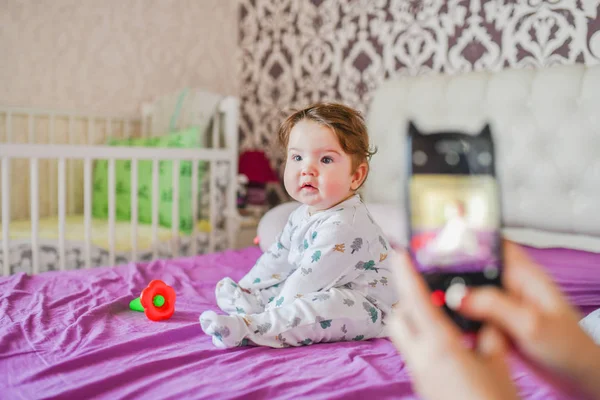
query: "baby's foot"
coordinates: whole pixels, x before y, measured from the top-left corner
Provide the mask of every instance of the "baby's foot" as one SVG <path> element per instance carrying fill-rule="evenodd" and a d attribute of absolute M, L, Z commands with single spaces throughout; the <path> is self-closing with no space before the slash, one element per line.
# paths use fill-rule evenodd
<path fill-rule="evenodd" d="M 228 348 L 246 345 L 245 336 L 249 332 L 247 326 L 241 317 L 234 315 L 219 315 L 212 311 L 206 311 L 201 314 L 199 319 L 203 331 L 212 337 L 212 341 L 215 346 L 219 348 Z"/>
<path fill-rule="evenodd" d="M 242 288 L 230 278 L 226 277 L 219 281 L 216 288 L 216 295 L 217 303 L 220 309 L 229 314 L 240 314 L 240 315 L 257 313 L 262 311 L 261 307 L 255 295 L 248 290 Z"/>

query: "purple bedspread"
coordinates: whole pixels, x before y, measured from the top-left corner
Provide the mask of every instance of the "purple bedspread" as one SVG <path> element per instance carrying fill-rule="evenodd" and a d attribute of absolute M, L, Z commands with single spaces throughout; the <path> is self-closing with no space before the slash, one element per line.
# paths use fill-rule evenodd
<path fill-rule="evenodd" d="M 216 308 L 213 286 L 225 275 L 239 280 L 261 254 L 256 247 L 240 251 L 230 251 L 193 258 L 65 272 L 51 272 L 32 277 L 22 274 L 0 279 L 0 399 L 68 398 L 72 400 L 92 397 L 109 399 L 132 398 L 214 399 L 253 398 L 363 399 L 414 398 L 409 377 L 401 357 L 387 339 L 314 345 L 298 348 L 276 349 L 250 347 L 227 350 L 217 350 L 199 326 L 198 317 L 203 310 Z M 558 249 L 544 250 L 529 249 L 532 255 L 546 265 L 572 301 L 586 313 L 600 306 L 600 254 Z M 150 322 L 143 314 L 129 310 L 128 303 L 153 279 L 161 279 L 174 287 L 178 296 L 175 315 L 167 322 Z M 521 367 L 516 366 L 513 373 L 523 397 L 529 399 L 559 398 Z"/>

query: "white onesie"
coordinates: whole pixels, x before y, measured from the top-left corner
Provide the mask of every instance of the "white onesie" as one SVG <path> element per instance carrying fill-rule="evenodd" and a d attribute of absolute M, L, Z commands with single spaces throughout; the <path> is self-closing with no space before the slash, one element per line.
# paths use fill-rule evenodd
<path fill-rule="evenodd" d="M 383 319 L 398 299 L 392 284 L 388 253 L 391 249 L 380 228 L 374 221 L 357 194 L 333 208 L 310 215 L 306 205 L 302 205 L 291 214 L 285 227 L 273 245 L 259 259 L 253 268 L 237 283 L 226 277 L 217 284 L 216 293 L 217 303 L 222 310 L 231 315 L 218 315 L 212 311 L 205 311 L 200 318 L 202 330 L 213 337 L 213 343 L 219 347 L 231 347 L 250 344 L 274 347 L 297 346 L 329 341 L 362 340 L 383 336 Z"/>

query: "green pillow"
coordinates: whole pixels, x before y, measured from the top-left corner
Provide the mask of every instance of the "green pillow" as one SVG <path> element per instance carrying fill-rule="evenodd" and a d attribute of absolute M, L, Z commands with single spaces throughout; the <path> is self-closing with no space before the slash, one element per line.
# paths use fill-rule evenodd
<path fill-rule="evenodd" d="M 92 212 L 92 216 L 95 218 L 104 219 L 108 218 L 108 160 L 97 160 L 94 167 L 93 174 Z"/>
<path fill-rule="evenodd" d="M 121 146 L 175 148 L 202 148 L 201 133 L 200 127 L 193 127 L 186 130 L 174 132 L 164 136 L 149 138 L 137 138 L 121 140 L 110 139 L 107 144 Z M 191 199 L 191 177 L 192 161 L 180 161 L 179 198 L 179 228 L 182 233 L 191 233 L 194 223 L 192 216 L 192 200 L 199 203 L 199 199 Z M 116 196 L 116 220 L 131 220 L 130 208 L 131 198 L 130 194 L 131 186 L 131 161 L 116 161 L 115 166 Z M 138 164 L 138 222 L 151 224 L 152 220 L 152 161 L 140 160 Z M 172 180 L 172 161 L 160 161 L 159 166 L 159 225 L 170 228 L 172 224 L 171 212 L 173 187 Z M 94 175 L 93 213 L 95 218 L 108 219 L 108 161 L 100 160 L 95 164 Z M 198 187 L 200 189 L 205 169 L 205 162 L 199 162 Z"/>

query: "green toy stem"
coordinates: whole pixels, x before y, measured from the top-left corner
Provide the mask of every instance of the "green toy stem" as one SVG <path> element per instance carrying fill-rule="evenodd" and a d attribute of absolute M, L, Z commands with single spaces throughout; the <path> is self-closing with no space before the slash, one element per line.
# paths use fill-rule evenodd
<path fill-rule="evenodd" d="M 134 311 L 144 312 L 144 309 L 142 305 L 141 304 L 141 299 L 138 297 L 131 301 L 129 305 L 130 309 Z"/>

